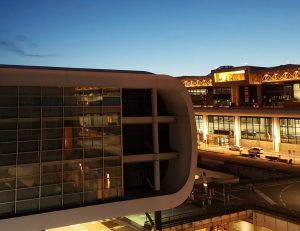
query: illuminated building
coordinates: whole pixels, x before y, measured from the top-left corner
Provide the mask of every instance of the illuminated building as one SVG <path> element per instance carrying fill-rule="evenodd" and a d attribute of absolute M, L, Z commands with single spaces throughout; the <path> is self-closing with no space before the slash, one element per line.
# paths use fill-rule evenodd
<path fill-rule="evenodd" d="M 162 210 L 174 207 L 184 201 L 192 190 L 196 161 L 196 132 L 192 104 L 186 89 L 174 78 L 162 75 L 156 75 L 148 72 L 104 70 L 0 65 L 0 227 L 4 230 L 40 230 L 94 220 L 144 212 Z"/>
<path fill-rule="evenodd" d="M 211 74 L 207 76 L 184 76 L 179 78 L 188 90 L 190 94 L 195 108 L 197 127 L 197 135 L 198 143 L 203 142 L 222 146 L 231 145 L 242 145 L 247 147 L 256 146 L 262 147 L 267 151 L 295 154 L 300 147 L 300 113 L 299 109 L 300 103 L 300 65 L 293 65 L 289 64 L 270 68 L 250 66 L 242 66 L 238 67 L 224 66 L 211 71 Z"/>

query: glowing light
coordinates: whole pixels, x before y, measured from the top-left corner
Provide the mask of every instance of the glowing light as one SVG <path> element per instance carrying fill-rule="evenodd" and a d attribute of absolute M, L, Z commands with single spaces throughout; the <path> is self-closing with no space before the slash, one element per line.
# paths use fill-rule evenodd
<path fill-rule="evenodd" d="M 232 71 L 226 72 L 214 73 L 214 78 L 215 82 L 223 82 L 240 81 L 245 80 L 245 70 L 240 70 L 236 71 Z"/>
<path fill-rule="evenodd" d="M 107 180 L 106 178 L 106 188 L 109 189 L 110 187 L 110 175 L 108 172 L 106 175 Z"/>

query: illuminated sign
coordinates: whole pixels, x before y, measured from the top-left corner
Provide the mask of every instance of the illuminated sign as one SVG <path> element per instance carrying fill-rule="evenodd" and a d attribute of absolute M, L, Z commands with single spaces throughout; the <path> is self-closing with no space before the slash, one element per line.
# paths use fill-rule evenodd
<path fill-rule="evenodd" d="M 240 70 L 236 71 L 232 71 L 226 72 L 214 73 L 214 78 L 215 82 L 223 82 L 240 81 L 245 80 L 245 70 Z"/>

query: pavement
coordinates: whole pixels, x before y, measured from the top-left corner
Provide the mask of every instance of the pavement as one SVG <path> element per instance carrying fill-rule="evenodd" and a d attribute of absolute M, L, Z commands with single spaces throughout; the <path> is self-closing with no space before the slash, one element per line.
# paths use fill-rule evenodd
<path fill-rule="evenodd" d="M 226 161 L 238 164 L 249 166 L 253 166 L 270 170 L 274 170 L 290 174 L 300 174 L 300 158 L 296 157 L 294 161 L 290 164 L 284 162 L 276 161 L 271 161 L 265 158 L 267 156 L 273 156 L 278 157 L 278 153 L 275 154 L 271 152 L 267 152 L 263 154 L 261 154 L 259 158 L 250 158 L 243 156 L 237 151 L 232 151 L 225 147 L 211 146 L 201 146 L 198 152 L 199 157 L 209 159 L 215 161 L 222 162 Z M 248 149 L 244 147 L 242 154 L 246 154 Z M 281 155 L 281 159 L 285 157 L 285 155 Z"/>
<path fill-rule="evenodd" d="M 142 230 L 136 228 L 132 226 L 128 223 L 123 221 L 122 219 L 116 218 L 110 218 L 112 219 L 108 219 L 90 222 L 78 224 L 62 227 L 50 229 L 45 230 L 48 231 L 110 231 L 114 230 L 123 231 L 133 231 Z"/>
<path fill-rule="evenodd" d="M 261 153 L 261 158 L 263 159 L 267 159 L 264 157 L 268 156 L 279 157 L 282 159 L 284 159 L 288 160 L 292 159 L 292 164 L 295 164 L 300 165 L 300 149 L 298 154 L 298 152 L 291 153 L 291 154 L 283 152 L 278 152 L 266 151 L 266 149 L 262 155 Z M 239 156 L 240 154 L 240 152 L 238 151 L 233 151 L 229 150 L 229 146 L 223 146 L 209 145 L 202 143 L 202 144 L 198 146 L 198 150 L 204 150 L 208 151 L 217 152 L 229 155 L 233 155 Z M 248 152 L 247 150 L 251 147 L 243 147 L 244 149 L 241 153 L 242 154 L 248 154 Z"/>

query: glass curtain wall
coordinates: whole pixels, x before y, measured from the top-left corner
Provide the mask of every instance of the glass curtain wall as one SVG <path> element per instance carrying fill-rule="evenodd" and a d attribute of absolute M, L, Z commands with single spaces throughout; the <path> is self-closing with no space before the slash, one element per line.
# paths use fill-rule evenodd
<path fill-rule="evenodd" d="M 231 106 L 231 88 L 229 87 L 225 87 L 223 88 L 214 88 L 213 91 L 213 105 L 217 107 L 227 107 Z"/>
<path fill-rule="evenodd" d="M 280 118 L 280 128 L 281 142 L 283 143 L 287 143 L 300 144 L 300 119 L 290 118 Z"/>
<path fill-rule="evenodd" d="M 16 214 L 91 203 L 122 196 L 122 168 L 121 103 L 120 89 L 87 87 L 0 87 L 0 215 Z"/>
<path fill-rule="evenodd" d="M 203 116 L 201 115 L 195 115 L 196 124 L 197 134 L 197 144 L 200 145 L 203 140 Z"/>
<path fill-rule="evenodd" d="M 188 91 L 192 98 L 193 104 L 199 106 L 207 106 L 212 104 L 212 100 L 210 94 L 211 93 L 209 89 L 207 88 L 188 88 Z"/>
<path fill-rule="evenodd" d="M 234 134 L 234 117 L 230 116 L 208 116 L 208 122 L 209 120 L 208 126 L 209 134 L 215 134 L 228 135 L 232 138 Z"/>
<path fill-rule="evenodd" d="M 273 140 L 272 125 L 272 118 L 262 117 L 241 117 L 241 138 L 244 139 L 260 140 L 265 141 L 271 141 Z"/>
<path fill-rule="evenodd" d="M 228 145 L 230 142 L 230 138 L 234 138 L 234 117 L 230 116 L 208 116 L 208 130 L 209 134 L 208 141 L 211 144 L 213 144 L 221 146 Z"/>

